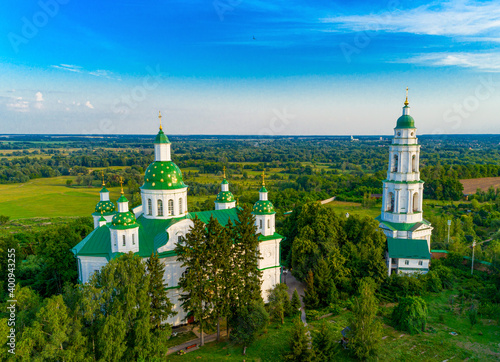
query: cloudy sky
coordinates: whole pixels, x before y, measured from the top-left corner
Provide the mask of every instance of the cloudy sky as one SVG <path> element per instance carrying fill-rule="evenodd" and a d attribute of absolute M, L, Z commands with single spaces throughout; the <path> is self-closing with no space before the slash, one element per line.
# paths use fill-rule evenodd
<path fill-rule="evenodd" d="M 155 133 L 158 125 L 157 112 L 161 109 L 165 128 L 169 134 L 346 134 L 390 134 L 401 111 L 407 85 L 413 115 L 420 133 L 500 133 L 500 3 L 492 1 L 444 1 L 430 2 L 394 0 L 387 1 L 259 0 L 135 0 L 109 1 L 42 0 L 4 3 L 0 18 L 0 133 L 64 133 L 68 134 Z"/>

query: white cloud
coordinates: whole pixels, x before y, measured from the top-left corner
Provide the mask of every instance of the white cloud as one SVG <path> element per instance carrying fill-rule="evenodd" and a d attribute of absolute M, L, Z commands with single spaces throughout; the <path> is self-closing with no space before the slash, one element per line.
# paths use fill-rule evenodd
<path fill-rule="evenodd" d="M 10 108 L 15 111 L 18 112 L 27 112 L 29 109 L 29 102 L 22 99 L 24 98 L 21 97 L 11 97 L 10 102 L 6 104 L 8 108 Z"/>
<path fill-rule="evenodd" d="M 398 32 L 418 34 L 452 36 L 471 36 L 492 33 L 500 30 L 500 6 L 494 1 L 487 2 L 465 1 L 448 1 L 443 3 L 437 2 L 420 6 L 416 8 L 405 10 L 390 10 L 377 14 L 341 16 L 321 19 L 322 22 L 334 24 L 343 29 L 353 31 L 375 30 L 391 32 Z"/>
<path fill-rule="evenodd" d="M 44 101 L 43 96 L 44 95 L 40 92 L 38 92 L 35 94 L 35 98 L 36 102 L 42 102 Z"/>
<path fill-rule="evenodd" d="M 112 72 L 107 70 L 100 69 L 94 70 L 87 70 L 80 66 L 74 65 L 64 64 L 61 64 L 57 65 L 53 65 L 50 67 L 57 69 L 68 71 L 76 73 L 80 73 L 94 76 L 99 77 L 104 77 L 110 79 L 115 79 Z M 120 80 L 119 78 L 116 79 Z"/>
<path fill-rule="evenodd" d="M 397 61 L 400 63 L 408 63 L 432 66 L 457 66 L 467 68 L 473 68 L 484 71 L 500 72 L 500 56 L 496 53 L 475 53 L 459 52 L 455 53 L 449 52 L 441 52 L 439 53 L 425 54 Z"/>
<path fill-rule="evenodd" d="M 87 101 L 85 104 L 85 106 L 91 109 L 94 109 L 94 106 L 89 102 L 91 101 Z"/>

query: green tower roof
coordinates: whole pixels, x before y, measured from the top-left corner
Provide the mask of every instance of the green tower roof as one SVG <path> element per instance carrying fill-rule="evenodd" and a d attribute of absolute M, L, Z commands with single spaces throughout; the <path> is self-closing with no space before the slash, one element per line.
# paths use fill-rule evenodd
<path fill-rule="evenodd" d="M 95 213 L 98 214 L 109 215 L 114 213 L 115 211 L 115 206 L 113 202 L 108 200 L 109 201 L 99 201 L 96 206 L 95 209 Z"/>
<path fill-rule="evenodd" d="M 109 192 L 104 185 L 100 191 L 100 193 L 108 193 Z"/>
<path fill-rule="evenodd" d="M 415 128 L 414 119 L 409 115 L 402 115 L 402 116 L 398 118 L 396 128 Z M 407 106 L 403 107 L 406 108 L 410 108 Z"/>
<path fill-rule="evenodd" d="M 218 193 L 216 200 L 216 202 L 221 203 L 227 203 L 234 202 L 235 200 L 234 195 L 229 191 L 222 191 Z"/>
<path fill-rule="evenodd" d="M 268 191 L 265 186 L 262 186 L 260 190 L 258 191 L 261 192 L 268 192 Z"/>
<path fill-rule="evenodd" d="M 275 212 L 273 204 L 270 201 L 266 200 L 259 200 L 254 204 L 252 213 L 256 215 L 274 214 Z"/>
<path fill-rule="evenodd" d="M 109 228 L 116 229 L 127 229 L 134 228 L 139 226 L 136 221 L 136 218 L 133 212 L 129 211 L 126 212 L 118 213 L 113 216 L 112 220 L 112 224 Z"/>
<path fill-rule="evenodd" d="M 117 202 L 128 202 L 128 199 L 122 194 L 118 200 Z"/>
<path fill-rule="evenodd" d="M 181 171 L 177 165 L 171 161 L 157 161 L 150 164 L 146 170 L 144 178 L 144 183 L 141 187 L 142 189 L 165 190 L 178 189 L 187 187 L 183 181 Z"/>
<path fill-rule="evenodd" d="M 170 143 L 170 142 L 167 137 L 164 133 L 162 129 L 161 128 L 157 135 L 154 142 L 156 144 L 166 143 Z"/>

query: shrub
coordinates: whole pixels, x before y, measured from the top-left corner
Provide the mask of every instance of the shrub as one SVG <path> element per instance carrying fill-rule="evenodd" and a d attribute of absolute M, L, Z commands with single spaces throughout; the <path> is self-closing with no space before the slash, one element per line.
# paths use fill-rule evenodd
<path fill-rule="evenodd" d="M 427 315 L 427 307 L 425 302 L 421 297 L 409 296 L 411 297 L 402 298 L 397 306 L 393 309 L 392 318 L 393 324 L 395 328 L 413 334 L 418 333 L 425 330 Z"/>

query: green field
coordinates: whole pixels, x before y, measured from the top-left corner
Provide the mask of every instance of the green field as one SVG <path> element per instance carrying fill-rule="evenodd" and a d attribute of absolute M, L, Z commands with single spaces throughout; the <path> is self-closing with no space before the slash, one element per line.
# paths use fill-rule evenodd
<path fill-rule="evenodd" d="M 500 357 L 500 329 L 497 320 L 483 319 L 471 329 L 467 315 L 459 313 L 458 304 L 452 309 L 448 303 L 450 296 L 459 294 L 457 290 L 450 290 L 437 294 L 432 294 L 424 297 L 428 305 L 429 314 L 426 331 L 416 335 L 410 335 L 405 332 L 398 331 L 391 327 L 389 318 L 393 305 L 382 306 L 379 312 L 379 317 L 383 324 L 383 336 L 380 342 L 380 358 L 385 361 L 441 361 L 448 360 L 465 361 L 498 361 Z M 246 356 L 242 356 L 242 348 L 226 341 L 218 344 L 214 342 L 183 356 L 172 355 L 167 358 L 168 361 L 195 361 L 199 359 L 206 361 L 280 361 L 288 351 L 288 343 L 292 324 L 291 320 L 287 320 L 284 326 L 278 329 L 276 324 L 270 325 L 265 333 L 258 338 L 247 350 Z M 338 316 L 323 318 L 331 327 L 335 340 L 339 341 L 341 337 L 340 331 L 348 325 L 350 311 L 344 311 Z M 354 361 L 340 345 L 336 345 L 335 361 Z M 308 321 L 312 335 L 320 327 L 322 320 L 317 321 Z M 450 332 L 457 332 L 455 337 Z"/>
<path fill-rule="evenodd" d="M 4 215 L 8 216 L 13 220 L 21 218 L 48 217 L 60 217 L 89 216 L 94 210 L 96 204 L 99 200 L 99 194 L 100 188 L 96 187 L 66 187 L 66 180 L 75 178 L 65 176 L 62 177 L 35 179 L 25 183 L 21 183 L 0 185 L 0 215 Z M 111 201 L 118 199 L 120 191 L 119 188 L 109 188 Z"/>

